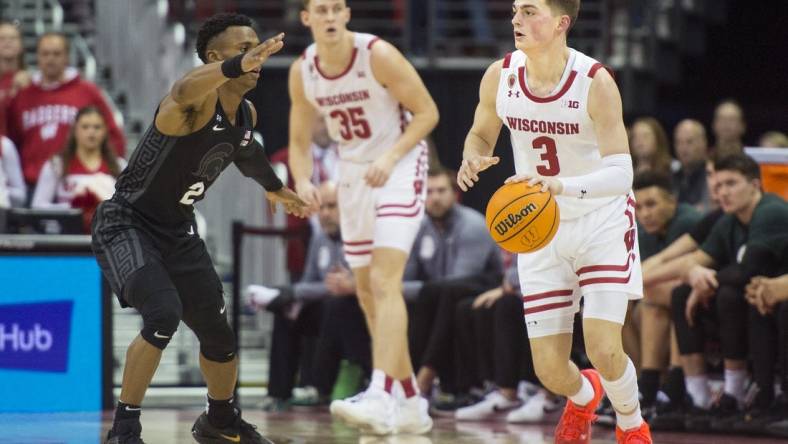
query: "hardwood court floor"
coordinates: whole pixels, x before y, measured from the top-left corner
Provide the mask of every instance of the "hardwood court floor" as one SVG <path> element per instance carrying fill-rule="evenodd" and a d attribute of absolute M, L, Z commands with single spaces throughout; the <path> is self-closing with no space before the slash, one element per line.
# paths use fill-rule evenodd
<path fill-rule="evenodd" d="M 426 436 L 399 436 L 384 438 L 361 436 L 356 431 L 332 420 L 327 413 L 297 412 L 270 414 L 246 410 L 243 417 L 255 424 L 276 444 L 472 444 L 551 444 L 553 425 L 533 426 L 513 426 L 501 421 L 492 421 L 480 423 L 458 423 L 449 419 L 437 418 L 434 430 Z M 54 414 L 0 414 L 0 444 L 100 444 L 111 422 L 111 413 L 58 413 Z M 143 439 L 149 444 L 168 444 L 193 443 L 190 433 L 191 424 L 199 414 L 200 410 L 144 409 L 143 414 Z M 750 438 L 735 436 L 706 436 L 682 434 L 655 434 L 654 439 L 656 444 L 770 444 L 785 443 L 785 440 Z M 614 434 L 609 430 L 595 428 L 593 443 L 598 444 L 615 443 Z"/>

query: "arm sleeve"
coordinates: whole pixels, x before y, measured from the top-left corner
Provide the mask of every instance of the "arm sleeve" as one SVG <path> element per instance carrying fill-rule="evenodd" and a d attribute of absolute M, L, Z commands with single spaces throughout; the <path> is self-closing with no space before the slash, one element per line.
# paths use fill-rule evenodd
<path fill-rule="evenodd" d="M 245 176 L 251 178 L 257 182 L 270 192 L 280 190 L 284 185 L 275 173 L 264 151 L 264 148 L 257 141 L 253 140 L 250 144 L 240 150 L 234 161 L 240 172 Z"/>
<path fill-rule="evenodd" d="M 630 154 L 615 154 L 602 157 L 602 168 L 588 174 L 573 177 L 559 178 L 564 187 L 562 195 L 580 198 L 597 198 L 624 195 L 631 190 L 633 178 L 632 158 Z"/>
<path fill-rule="evenodd" d="M 112 110 L 105 99 L 103 91 L 96 85 L 90 84 L 93 91 L 95 106 L 99 108 L 107 124 L 108 130 L 108 136 L 111 144 L 118 156 L 123 157 L 126 155 L 126 143 L 124 135 L 122 131 L 119 127 Z"/>
<path fill-rule="evenodd" d="M 53 165 L 53 161 L 50 159 L 43 166 L 38 179 L 31 204 L 31 208 L 37 208 L 41 209 L 52 208 L 69 208 L 70 205 L 63 203 L 55 203 L 55 198 L 57 186 L 59 178 L 57 173 Z"/>
<path fill-rule="evenodd" d="M 14 144 L 8 137 L 2 137 L 2 163 L 5 175 L 8 182 L 8 191 L 12 206 L 17 207 L 21 207 L 25 205 L 27 188 L 23 176 L 19 156 Z"/>

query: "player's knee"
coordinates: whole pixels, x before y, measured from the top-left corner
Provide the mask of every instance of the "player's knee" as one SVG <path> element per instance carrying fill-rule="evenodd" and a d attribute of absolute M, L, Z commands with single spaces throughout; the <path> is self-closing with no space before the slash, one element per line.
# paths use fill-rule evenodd
<path fill-rule="evenodd" d="M 198 335 L 200 339 L 200 350 L 202 355 L 210 361 L 222 363 L 229 362 L 236 358 L 237 346 L 234 333 L 226 320 L 220 322 L 216 322 Z"/>
<path fill-rule="evenodd" d="M 616 379 L 616 375 L 626 360 L 621 341 L 620 333 L 618 337 L 606 333 L 596 334 L 592 332 L 586 331 L 585 336 L 586 352 L 589 359 L 593 366 L 607 379 Z"/>
<path fill-rule="evenodd" d="M 176 331 L 181 320 L 182 314 L 182 307 L 176 291 L 172 290 L 170 291 L 162 291 L 151 296 L 139 310 L 143 319 L 143 328 L 141 332 L 142 337 L 149 343 L 158 348 L 163 350 L 167 345 Z"/>
<path fill-rule="evenodd" d="M 371 293 L 377 298 L 384 297 L 397 291 L 401 284 L 401 278 L 394 277 L 391 272 L 383 267 L 373 267 L 370 271 L 370 281 Z"/>

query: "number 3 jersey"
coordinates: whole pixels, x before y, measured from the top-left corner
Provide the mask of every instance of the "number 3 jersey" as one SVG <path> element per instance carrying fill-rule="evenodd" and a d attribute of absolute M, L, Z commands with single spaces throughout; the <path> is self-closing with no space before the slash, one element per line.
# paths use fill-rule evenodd
<path fill-rule="evenodd" d="M 516 51 L 504 57 L 496 100 L 496 113 L 510 131 L 516 173 L 553 177 L 570 177 L 588 174 L 601 168 L 601 156 L 593 122 L 588 112 L 588 95 L 594 76 L 603 65 L 582 53 L 570 48 L 570 54 L 562 77 L 555 89 L 546 97 L 538 97 L 532 94 L 527 84 L 526 55 L 521 51 Z M 612 201 L 615 197 L 579 199 L 573 196 L 555 196 L 559 205 L 561 219 L 571 219 L 579 217 Z"/>
<path fill-rule="evenodd" d="M 365 163 L 374 161 L 392 147 L 400 137 L 411 117 L 388 90 L 376 80 L 373 74 L 370 61 L 372 46 L 379 40 L 374 34 L 354 33 L 355 42 L 350 62 L 343 72 L 332 77 L 322 72 L 316 45 L 312 44 L 304 52 L 301 67 L 302 81 L 306 98 L 320 113 L 325 119 L 329 133 L 339 144 L 339 155 L 341 160 Z"/>

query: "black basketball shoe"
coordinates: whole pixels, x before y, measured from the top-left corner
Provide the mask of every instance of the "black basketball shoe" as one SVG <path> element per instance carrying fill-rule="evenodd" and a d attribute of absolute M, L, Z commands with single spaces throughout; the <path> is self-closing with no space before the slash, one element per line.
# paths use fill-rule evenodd
<path fill-rule="evenodd" d="M 216 444 L 229 443 L 252 444 L 274 444 L 256 431 L 256 427 L 241 419 L 240 414 L 238 415 L 230 426 L 221 429 L 216 427 L 211 424 L 208 418 L 207 413 L 203 412 L 197 419 L 194 424 L 192 430 L 192 434 L 195 440 L 201 444 Z"/>
<path fill-rule="evenodd" d="M 105 444 L 144 444 L 144 442 L 141 438 L 141 432 L 142 428 L 138 418 L 131 419 L 121 420 L 115 422 L 112 429 L 108 433 Z"/>

